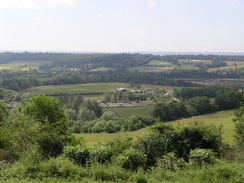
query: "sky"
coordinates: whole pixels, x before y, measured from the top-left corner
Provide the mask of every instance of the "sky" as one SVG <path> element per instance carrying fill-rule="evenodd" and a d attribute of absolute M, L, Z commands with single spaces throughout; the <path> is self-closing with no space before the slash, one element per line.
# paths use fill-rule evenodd
<path fill-rule="evenodd" d="M 244 52 L 244 0 L 0 0 L 0 50 L 47 51 L 108 52 L 121 52 L 160 51 L 164 52 L 168 51 L 177 52 Z"/>

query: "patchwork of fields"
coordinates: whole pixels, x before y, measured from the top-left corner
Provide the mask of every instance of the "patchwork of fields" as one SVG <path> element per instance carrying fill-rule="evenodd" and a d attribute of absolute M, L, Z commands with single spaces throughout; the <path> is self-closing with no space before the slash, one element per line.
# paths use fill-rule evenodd
<path fill-rule="evenodd" d="M 9 70 L 24 70 L 35 69 L 39 69 L 39 66 L 47 65 L 53 62 L 51 61 L 35 60 L 31 61 L 12 61 L 7 63 L 1 64 L 0 65 L 0 70 L 6 69 Z"/>

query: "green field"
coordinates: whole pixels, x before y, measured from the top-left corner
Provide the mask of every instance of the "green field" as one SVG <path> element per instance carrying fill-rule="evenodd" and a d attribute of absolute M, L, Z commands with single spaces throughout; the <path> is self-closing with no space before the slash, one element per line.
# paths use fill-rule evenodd
<path fill-rule="evenodd" d="M 125 137 L 129 137 L 133 139 L 134 140 L 138 139 L 137 138 L 149 133 L 150 132 L 149 128 L 145 128 L 131 132 L 122 132 L 110 134 L 106 133 L 86 133 L 76 134 L 76 137 L 83 137 L 85 141 L 85 145 L 90 146 L 96 145 L 100 143 L 104 143 L 108 141 Z"/>
<path fill-rule="evenodd" d="M 231 69 L 244 68 L 244 65 L 239 65 L 235 66 L 226 66 L 222 67 L 212 68 L 208 69 L 209 72 L 213 72 L 219 70 L 227 70 Z"/>
<path fill-rule="evenodd" d="M 91 72 L 100 72 L 98 71 L 102 72 L 105 72 L 109 70 L 115 70 L 112 68 L 99 67 L 101 68 L 90 69 Z"/>
<path fill-rule="evenodd" d="M 169 62 L 157 60 L 153 60 L 149 62 L 148 65 L 153 66 L 172 66 L 173 64 Z"/>
<path fill-rule="evenodd" d="M 128 69 L 130 72 L 137 72 L 135 71 L 140 72 L 161 72 L 168 71 L 176 68 L 174 67 L 132 67 Z"/>
<path fill-rule="evenodd" d="M 210 60 L 199 60 L 185 59 L 179 59 L 180 64 L 181 63 L 185 63 L 198 64 L 212 64 L 212 61 Z"/>
<path fill-rule="evenodd" d="M 0 70 L 7 69 L 17 70 L 21 70 L 38 69 L 39 67 L 40 66 L 47 65 L 53 62 L 51 61 L 35 60 L 31 61 L 12 61 L 7 63 L 1 64 L 0 65 Z"/>
<path fill-rule="evenodd" d="M 182 65 L 182 66 L 175 68 L 178 70 L 199 70 L 199 67 L 197 67 L 190 65 Z"/>
<path fill-rule="evenodd" d="M 223 141 L 229 144 L 233 145 L 234 143 L 234 122 L 233 124 L 232 119 L 234 116 L 234 110 L 230 110 L 226 111 L 222 111 L 210 114 L 202 115 L 184 119 L 178 120 L 168 123 L 169 124 L 176 126 L 191 123 L 196 121 L 205 123 L 206 124 L 212 124 L 218 126 L 222 125 L 223 129 Z M 80 137 L 80 136 L 84 138 L 85 141 L 88 146 L 94 145 L 99 143 L 103 143 L 109 140 L 112 140 L 116 138 L 125 137 L 132 137 L 136 141 L 136 137 L 140 137 L 144 135 L 149 133 L 150 131 L 149 127 L 135 131 L 131 132 L 122 132 L 113 134 L 101 133 L 87 133 L 77 134 L 76 136 Z"/>
<path fill-rule="evenodd" d="M 227 110 L 225 111 L 221 111 L 209 114 L 191 117 L 192 118 L 187 118 L 179 120 L 172 122 L 173 125 L 180 125 L 195 122 L 195 121 L 202 122 L 206 124 L 212 124 L 218 126 L 220 126 L 220 124 L 223 128 L 223 134 L 224 142 L 226 142 L 232 144 L 234 143 L 233 134 L 234 136 L 234 122 L 233 124 L 232 119 L 234 116 L 234 110 Z"/>
<path fill-rule="evenodd" d="M 129 88 L 131 84 L 127 83 L 88 83 L 87 84 L 83 84 L 63 85 L 50 85 L 34 87 L 27 89 L 21 91 L 22 93 L 29 92 L 36 94 L 44 94 L 48 95 L 60 93 L 77 94 L 95 94 L 107 92 L 111 92 L 119 88 L 124 88 L 132 89 L 134 88 Z M 155 89 L 156 88 L 164 89 L 175 88 L 180 88 L 182 87 L 156 85 L 142 84 L 141 83 L 141 88 L 146 89 L 151 88 Z"/>
<path fill-rule="evenodd" d="M 107 108 L 103 108 L 105 112 L 106 111 L 111 111 L 118 115 L 118 116 L 127 118 L 128 117 L 132 115 L 139 114 L 137 115 L 147 116 L 151 116 L 152 111 L 154 106 L 144 106 L 140 107 L 116 107 L 112 108 L 112 107 Z"/>

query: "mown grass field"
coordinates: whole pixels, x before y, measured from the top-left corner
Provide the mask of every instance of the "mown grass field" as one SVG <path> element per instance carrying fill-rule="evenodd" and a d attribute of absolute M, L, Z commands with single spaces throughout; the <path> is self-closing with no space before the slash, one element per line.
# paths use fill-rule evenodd
<path fill-rule="evenodd" d="M 224 66 L 222 67 L 212 68 L 208 69 L 209 72 L 213 72 L 219 70 L 226 70 L 231 69 L 244 68 L 244 64 L 241 65 L 233 66 L 234 65 L 230 66 L 232 65 L 228 66 Z"/>
<path fill-rule="evenodd" d="M 212 61 L 210 60 L 199 60 L 185 59 L 179 59 L 180 64 L 181 63 L 185 63 L 198 64 L 212 64 Z"/>
<path fill-rule="evenodd" d="M 117 107 L 111 108 L 113 107 L 103 108 L 104 111 L 111 111 L 118 115 L 118 116 L 127 118 L 128 117 L 132 115 L 139 114 L 137 115 L 145 116 L 149 116 L 147 117 L 151 116 L 152 111 L 154 106 L 144 106 L 140 107 Z"/>
<path fill-rule="evenodd" d="M 115 70 L 112 68 L 99 67 L 101 68 L 90 69 L 91 72 L 100 72 L 98 71 L 102 72 L 105 72 L 109 70 Z"/>
<path fill-rule="evenodd" d="M 39 67 L 40 66 L 47 65 L 53 62 L 51 61 L 35 60 L 31 60 L 33 61 L 14 61 L 2 64 L 0 64 L 0 70 L 7 69 L 17 70 L 21 70 L 38 69 Z"/>
<path fill-rule="evenodd" d="M 191 117 L 192 118 L 187 118 L 179 120 L 172 122 L 172 125 L 182 125 L 195 122 L 195 121 L 202 122 L 206 124 L 210 124 L 218 126 L 222 126 L 224 142 L 231 143 L 229 144 L 234 144 L 234 137 L 233 139 L 234 133 L 234 124 L 232 120 L 232 119 L 234 116 L 234 110 L 227 110 L 225 111 L 221 111 L 209 114 Z"/>
<path fill-rule="evenodd" d="M 175 68 L 178 70 L 199 70 L 199 67 L 197 67 L 189 65 L 182 65 L 182 66 Z"/>
<path fill-rule="evenodd" d="M 91 146 L 96 145 L 101 143 L 105 143 L 111 140 L 122 138 L 130 137 L 131 138 L 134 140 L 135 140 L 139 137 L 141 137 L 144 135 L 148 134 L 150 131 L 150 129 L 148 128 L 145 128 L 131 132 L 120 132 L 111 134 L 105 133 L 86 133 L 76 134 L 76 137 L 83 137 L 85 142 L 86 147 L 87 146 Z"/>
<path fill-rule="evenodd" d="M 128 69 L 130 73 L 131 72 L 137 72 L 135 71 L 142 72 L 163 72 L 171 70 L 177 68 L 175 67 L 168 66 L 166 67 L 132 67 Z"/>
<path fill-rule="evenodd" d="M 169 62 L 165 61 L 155 60 L 153 60 L 149 62 L 148 65 L 153 66 L 172 66 L 173 64 Z"/>
<path fill-rule="evenodd" d="M 119 88 L 123 88 L 132 89 L 134 88 L 130 88 L 130 84 L 128 83 L 89 83 L 85 84 L 81 84 L 65 85 L 50 85 L 34 87 L 27 89 L 21 91 L 22 93 L 29 92 L 36 94 L 44 94 L 49 95 L 62 93 L 75 94 L 97 94 L 107 92 L 111 92 Z M 151 88 L 156 89 L 154 88 L 167 89 L 173 88 L 178 89 L 182 87 L 177 87 L 157 85 L 141 84 L 141 88 L 146 89 Z"/>
<path fill-rule="evenodd" d="M 232 119 L 234 116 L 234 110 L 230 110 L 226 111 L 222 111 L 214 113 L 192 117 L 174 121 L 167 123 L 175 126 L 182 125 L 192 123 L 198 121 L 198 122 L 202 122 L 206 124 L 218 126 L 222 126 L 223 134 L 223 141 L 227 143 L 232 145 L 235 143 L 234 140 L 234 122 L 233 124 Z M 90 146 L 95 145 L 99 143 L 104 143 L 107 141 L 112 140 L 116 138 L 126 137 L 130 137 L 136 140 L 137 138 L 149 133 L 150 133 L 150 127 L 148 127 L 136 131 L 130 132 L 122 132 L 113 134 L 103 133 L 86 133 L 76 134 L 77 137 L 83 137 L 87 146 Z M 131 110 L 133 109 L 129 108 L 125 108 L 129 114 L 130 109 Z M 121 110 L 123 108 L 117 108 L 117 110 Z"/>

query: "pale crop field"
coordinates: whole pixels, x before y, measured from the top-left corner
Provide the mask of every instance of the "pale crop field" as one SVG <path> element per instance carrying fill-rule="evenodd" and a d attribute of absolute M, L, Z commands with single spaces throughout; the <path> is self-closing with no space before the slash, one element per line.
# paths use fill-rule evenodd
<path fill-rule="evenodd" d="M 220 67 L 215 68 L 211 68 L 207 70 L 210 72 L 211 72 L 219 70 L 227 70 L 231 69 L 244 68 L 244 64 L 240 65 L 234 66 L 233 65 Z"/>
<path fill-rule="evenodd" d="M 99 67 L 101 68 L 90 69 L 91 72 L 100 72 L 98 71 L 102 72 L 105 72 L 109 70 L 115 70 L 112 68 Z"/>
<path fill-rule="evenodd" d="M 132 67 L 128 69 L 130 72 L 137 72 L 135 71 L 142 72 L 163 72 L 172 70 L 176 68 L 177 67 L 173 67 L 169 66 L 170 67 Z"/>
<path fill-rule="evenodd" d="M 2 64 L 0 64 L 0 70 L 7 69 L 17 70 L 21 70 L 38 69 L 39 67 L 40 66 L 47 65 L 53 62 L 51 61 L 46 61 L 38 60 L 34 60 L 32 61 L 14 61 Z"/>
<path fill-rule="evenodd" d="M 169 62 L 157 60 L 153 60 L 149 62 L 148 65 L 153 66 L 173 66 L 175 65 Z"/>

